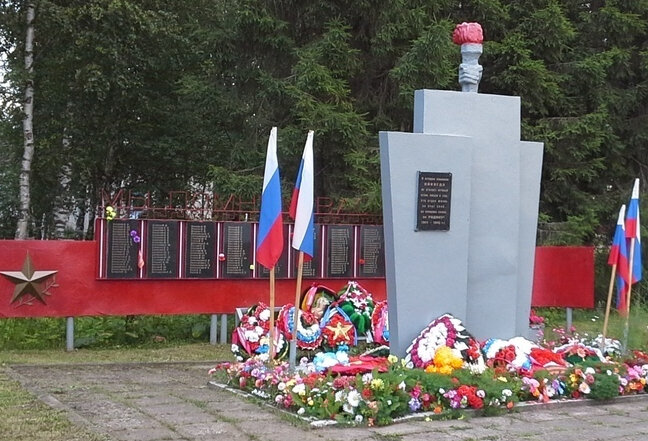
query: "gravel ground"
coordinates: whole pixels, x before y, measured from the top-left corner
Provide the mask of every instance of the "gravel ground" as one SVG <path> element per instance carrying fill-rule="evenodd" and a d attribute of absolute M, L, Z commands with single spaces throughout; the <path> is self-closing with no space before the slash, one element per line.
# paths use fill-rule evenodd
<path fill-rule="evenodd" d="M 138 363 L 132 364 L 12 365 L 9 373 L 48 405 L 65 411 L 71 421 L 120 441 L 190 441 L 215 440 L 276 441 L 333 440 L 416 441 L 420 440 L 451 441 L 488 440 L 568 441 L 573 440 L 638 441 L 648 440 L 648 396 L 626 397 L 603 403 L 584 401 L 522 407 L 514 412 L 494 417 L 481 417 L 442 421 L 409 420 L 385 427 L 356 428 L 331 426 L 314 428 L 278 410 L 218 387 L 210 387 L 207 372 L 212 365 L 192 363 Z"/>

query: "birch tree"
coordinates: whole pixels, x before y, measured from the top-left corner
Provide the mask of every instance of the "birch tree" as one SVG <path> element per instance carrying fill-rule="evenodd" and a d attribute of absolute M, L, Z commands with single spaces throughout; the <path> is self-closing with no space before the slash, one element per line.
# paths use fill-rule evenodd
<path fill-rule="evenodd" d="M 23 240 L 28 238 L 29 234 L 28 230 L 30 218 L 30 183 L 31 167 L 34 154 L 33 115 L 34 96 L 33 73 L 33 49 L 34 35 L 35 3 L 30 1 L 26 6 L 26 27 L 25 50 L 25 70 L 27 74 L 25 89 L 23 109 L 24 114 L 23 123 L 23 127 L 24 149 L 19 180 L 19 216 L 15 238 Z"/>

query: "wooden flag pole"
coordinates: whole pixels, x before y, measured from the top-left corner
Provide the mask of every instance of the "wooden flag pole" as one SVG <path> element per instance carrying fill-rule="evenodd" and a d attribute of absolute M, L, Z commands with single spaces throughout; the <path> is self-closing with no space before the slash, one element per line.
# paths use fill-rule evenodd
<path fill-rule="evenodd" d="M 602 334 L 603 338 L 602 345 L 605 345 L 605 342 L 607 334 L 607 329 L 610 312 L 611 305 L 611 301 L 613 293 L 614 282 L 617 268 L 616 262 L 612 267 L 612 269 L 609 286 L 607 301 Z"/>
<path fill-rule="evenodd" d="M 298 266 L 294 307 L 294 318 L 290 350 L 290 367 L 294 369 L 296 365 L 296 353 L 297 333 L 297 329 L 300 318 L 300 301 L 301 289 L 303 274 L 303 269 L 304 255 L 303 251 L 299 251 Z"/>
<path fill-rule="evenodd" d="M 270 270 L 270 303 L 269 307 L 270 311 L 270 324 L 269 339 L 270 337 L 269 346 L 269 361 L 274 360 L 274 353 L 275 331 L 275 265 Z"/>
<path fill-rule="evenodd" d="M 626 313 L 624 329 L 623 346 L 623 350 L 627 351 L 628 346 L 629 330 L 629 325 L 630 309 L 632 288 L 633 274 L 634 248 L 636 238 L 632 236 L 630 244 L 629 265 L 629 279 L 627 295 L 626 300 Z"/>

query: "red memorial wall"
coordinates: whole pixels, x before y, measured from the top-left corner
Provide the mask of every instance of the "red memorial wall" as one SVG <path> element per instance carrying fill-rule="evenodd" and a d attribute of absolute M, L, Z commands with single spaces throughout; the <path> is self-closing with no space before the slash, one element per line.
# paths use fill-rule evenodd
<path fill-rule="evenodd" d="M 257 223 L 251 222 L 209 222 L 166 220 L 101 220 L 96 225 L 97 241 L 0 241 L 0 317 L 46 317 L 165 314 L 232 313 L 235 308 L 269 301 L 268 271 L 255 263 L 254 253 Z M 304 266 L 304 290 L 316 282 L 337 291 L 350 280 L 356 280 L 379 300 L 386 299 L 382 227 L 377 225 L 317 225 L 316 257 Z M 539 306 L 593 307 L 594 261 L 592 247 L 538 247 L 537 251 L 532 305 Z M 296 255 L 288 245 L 292 226 L 286 224 L 284 253 L 276 269 L 276 305 L 294 303 L 295 293 Z"/>

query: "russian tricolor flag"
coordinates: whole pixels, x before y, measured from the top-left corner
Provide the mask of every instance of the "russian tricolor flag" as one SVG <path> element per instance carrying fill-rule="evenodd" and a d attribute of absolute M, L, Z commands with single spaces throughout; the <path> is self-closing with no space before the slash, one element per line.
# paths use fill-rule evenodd
<path fill-rule="evenodd" d="M 629 246 L 634 238 L 634 249 L 632 252 L 633 262 L 632 275 L 632 279 L 631 283 L 634 284 L 642 279 L 642 266 L 641 251 L 640 228 L 639 201 L 639 186 L 640 180 L 637 178 L 634 183 L 631 198 L 625 223 L 625 233 Z"/>
<path fill-rule="evenodd" d="M 308 134 L 296 182 L 291 201 L 289 213 L 291 217 L 295 220 L 294 231 L 292 243 L 293 248 L 302 252 L 311 258 L 314 256 L 314 175 L 313 152 L 313 139 L 314 133 L 311 129 Z"/>
<path fill-rule="evenodd" d="M 617 308 L 620 312 L 625 313 L 626 307 L 629 268 L 624 225 L 626 206 L 623 204 L 620 210 L 608 261 L 608 265 L 617 265 L 617 273 L 616 277 L 617 283 L 617 291 L 616 304 Z"/>
<path fill-rule="evenodd" d="M 277 128 L 273 126 L 268 143 L 263 185 L 260 213 L 259 228 L 257 243 L 256 259 L 260 264 L 269 269 L 273 268 L 282 254 L 284 242 L 283 235 L 280 177 L 277 158 Z"/>

